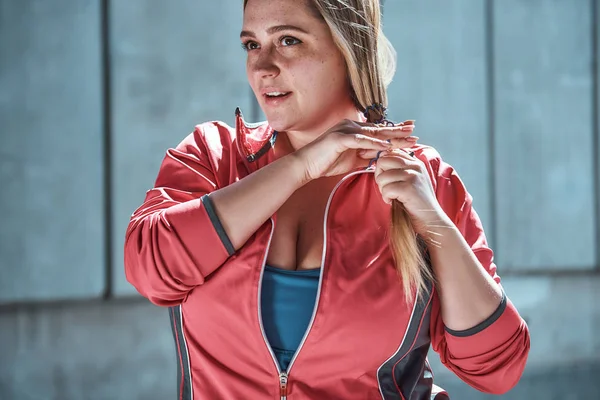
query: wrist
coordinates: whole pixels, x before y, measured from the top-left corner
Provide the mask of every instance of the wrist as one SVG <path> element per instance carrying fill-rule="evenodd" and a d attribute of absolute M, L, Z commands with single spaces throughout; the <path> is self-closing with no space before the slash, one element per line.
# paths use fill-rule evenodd
<path fill-rule="evenodd" d="M 428 245 L 440 244 L 446 241 L 449 235 L 454 234 L 458 229 L 452 220 L 442 211 L 440 215 L 436 213 L 436 217 L 428 221 L 424 221 L 421 225 L 421 232 L 419 233 L 425 240 Z"/>
<path fill-rule="evenodd" d="M 307 165 L 303 156 L 302 149 L 290 153 L 285 157 L 289 159 L 290 166 L 289 167 L 293 174 L 294 178 L 297 183 L 299 187 L 303 186 L 313 180 L 308 170 Z"/>
<path fill-rule="evenodd" d="M 290 172 L 294 182 L 298 188 L 303 186 L 312 180 L 309 173 L 301 153 L 301 150 L 299 150 L 289 154 L 284 157 L 287 163 L 286 168 Z"/>

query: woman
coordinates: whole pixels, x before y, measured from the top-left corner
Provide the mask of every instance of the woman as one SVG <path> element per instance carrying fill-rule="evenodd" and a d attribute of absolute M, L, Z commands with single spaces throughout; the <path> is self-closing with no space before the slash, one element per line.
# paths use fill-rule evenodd
<path fill-rule="evenodd" d="M 529 350 L 528 327 L 503 292 L 479 219 L 471 205 L 472 199 L 454 170 L 430 147 L 417 145 L 413 136 L 414 120 L 394 125 L 385 120 L 386 87 L 393 73 L 393 51 L 381 31 L 379 0 L 245 0 L 241 39 L 247 54 L 247 77 L 269 123 L 247 126 L 238 110 L 235 130 L 218 121 L 200 125 L 174 149 L 168 150 L 155 183 L 142 206 L 133 214 L 125 240 L 125 269 L 128 280 L 155 305 L 169 307 L 179 357 L 179 399 L 417 399 L 448 398 L 435 387 L 426 357 L 430 344 L 440 355 L 443 363 L 471 386 L 488 393 L 504 393 L 519 381 Z"/>

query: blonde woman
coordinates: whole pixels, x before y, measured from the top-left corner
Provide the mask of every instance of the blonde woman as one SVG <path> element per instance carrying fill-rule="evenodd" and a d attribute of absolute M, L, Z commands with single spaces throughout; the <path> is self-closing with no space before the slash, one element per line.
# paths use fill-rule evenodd
<path fill-rule="evenodd" d="M 472 387 L 488 393 L 505 393 L 519 381 L 529 352 L 528 327 L 504 293 L 471 198 L 455 171 L 433 148 L 416 144 L 413 120 L 395 125 L 385 119 L 386 88 L 394 71 L 394 52 L 381 31 L 379 0 L 245 0 L 241 41 L 247 56 L 247 77 L 268 122 L 256 125 L 247 125 L 237 111 L 235 129 L 219 121 L 201 124 L 175 148 L 168 150 L 154 185 L 132 217 L 126 236 L 125 267 L 127 278 L 152 303 L 169 308 L 179 362 L 178 399 L 445 399 L 448 395 L 434 385 L 426 355 L 431 345 L 445 365 Z"/>

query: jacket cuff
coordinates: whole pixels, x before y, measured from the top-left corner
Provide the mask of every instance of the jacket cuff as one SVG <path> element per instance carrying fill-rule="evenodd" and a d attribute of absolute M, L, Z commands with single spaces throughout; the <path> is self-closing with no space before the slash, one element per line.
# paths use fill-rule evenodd
<path fill-rule="evenodd" d="M 203 277 L 208 276 L 222 265 L 235 251 L 225 231 L 212 206 L 211 202 L 206 195 L 200 199 L 179 204 L 171 207 L 165 212 L 172 229 L 187 251 L 193 262 L 199 269 Z"/>
<path fill-rule="evenodd" d="M 208 194 L 202 197 L 201 201 L 211 222 L 221 241 L 223 245 L 227 251 L 229 256 L 233 255 L 235 253 L 235 249 L 230 240 L 216 212 L 212 200 Z"/>
<path fill-rule="evenodd" d="M 496 311 L 487 319 L 473 328 L 462 331 L 454 331 L 447 328 L 445 334 L 447 345 L 454 358 L 467 358 L 488 353 L 501 347 L 512 340 L 517 333 L 521 331 L 525 323 L 512 303 L 503 292 L 503 297 L 500 305 Z"/>
<path fill-rule="evenodd" d="M 461 337 L 465 337 L 472 336 L 484 330 L 495 322 L 501 317 L 504 312 L 506 308 L 507 303 L 507 299 L 506 295 L 504 291 L 502 291 L 502 296 L 501 303 L 491 316 L 484 321 L 474 327 L 464 330 L 453 330 L 449 328 L 445 327 L 446 332 L 454 336 Z"/>

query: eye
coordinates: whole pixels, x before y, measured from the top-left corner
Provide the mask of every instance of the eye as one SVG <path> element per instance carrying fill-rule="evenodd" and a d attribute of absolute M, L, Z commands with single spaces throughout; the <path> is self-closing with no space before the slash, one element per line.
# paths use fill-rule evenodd
<path fill-rule="evenodd" d="M 289 36 L 285 36 L 280 39 L 280 44 L 283 46 L 289 46 L 296 45 L 302 43 L 301 41 L 293 37 Z"/>
<path fill-rule="evenodd" d="M 254 50 L 258 49 L 259 47 L 258 43 L 257 43 L 253 41 L 246 41 L 241 44 L 243 50 L 247 51 Z"/>

